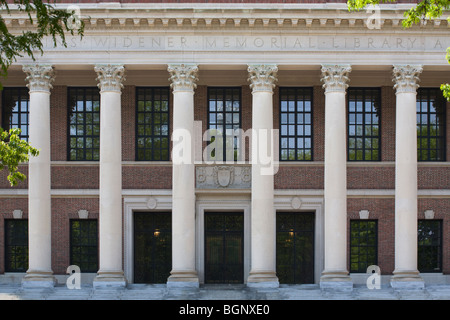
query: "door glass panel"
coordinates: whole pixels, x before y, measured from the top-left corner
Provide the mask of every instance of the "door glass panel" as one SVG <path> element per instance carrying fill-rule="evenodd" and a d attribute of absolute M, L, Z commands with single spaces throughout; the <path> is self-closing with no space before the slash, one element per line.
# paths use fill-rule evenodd
<path fill-rule="evenodd" d="M 150 213 L 134 213 L 134 283 L 166 283 L 172 267 L 172 256 L 171 213 Z"/>
<path fill-rule="evenodd" d="M 310 283 L 314 283 L 314 213 L 277 213 L 276 223 L 277 225 L 276 248 L 277 275 L 280 283 L 295 284 Z"/>
<path fill-rule="evenodd" d="M 205 283 L 243 283 L 243 213 L 205 213 Z"/>

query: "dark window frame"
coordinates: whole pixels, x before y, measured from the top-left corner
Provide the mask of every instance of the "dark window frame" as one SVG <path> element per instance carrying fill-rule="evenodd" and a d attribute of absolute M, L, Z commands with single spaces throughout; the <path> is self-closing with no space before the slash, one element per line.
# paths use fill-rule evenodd
<path fill-rule="evenodd" d="M 351 219 L 350 222 L 349 245 L 349 261 L 350 267 L 349 269 L 351 273 L 367 273 L 367 268 L 371 265 L 378 265 L 378 239 L 379 239 L 378 235 L 379 231 L 378 224 L 378 219 Z M 356 246 L 352 244 L 353 237 L 352 239 L 353 227 L 353 223 L 358 223 L 358 231 L 361 231 L 360 225 L 363 223 L 367 223 L 367 227 L 363 231 L 368 231 L 369 222 L 375 223 L 374 227 L 375 229 L 375 237 L 374 235 L 375 246 L 371 245 L 361 245 L 360 238 L 361 240 L 361 235 L 356 239 L 358 243 Z M 361 253 L 359 252 L 361 247 L 368 248 L 375 248 L 375 252 L 374 261 L 370 262 L 369 261 L 366 253 L 366 260 L 361 260 L 360 257 Z M 352 259 L 353 254 L 351 249 L 356 248 L 354 247 L 358 248 L 358 253 L 356 254 L 358 258 L 358 262 L 353 262 Z M 358 268 L 354 269 L 352 265 L 354 263 L 358 263 Z M 363 270 L 360 265 L 363 263 L 367 263 Z"/>
<path fill-rule="evenodd" d="M 13 128 L 20 128 L 22 131 L 18 138 L 28 141 L 29 137 L 29 111 L 30 107 L 29 90 L 27 87 L 4 87 L 2 91 L 2 97 L 1 101 L 2 105 L 2 128 L 6 130 Z M 6 93 L 9 91 L 17 91 L 17 94 L 20 98 L 19 106 L 19 110 L 14 113 L 12 109 L 10 114 L 7 113 L 5 107 L 7 104 L 6 100 L 8 95 Z M 6 121 L 6 119 L 13 116 L 13 114 L 18 114 L 18 123 L 12 127 L 11 121 Z M 27 110 L 22 112 L 22 101 L 26 101 L 26 106 Z M 26 124 L 21 124 L 22 114 L 26 115 Z M 23 126 L 27 127 L 26 128 L 26 135 L 23 131 Z M 26 97 L 26 100 L 21 98 Z M 15 95 L 12 92 L 11 95 Z"/>
<path fill-rule="evenodd" d="M 442 162 L 446 161 L 447 141 L 446 137 L 447 113 L 447 102 L 439 88 L 419 88 L 417 92 L 416 107 L 416 111 L 417 115 L 416 119 L 417 129 L 417 161 L 425 161 Z M 439 135 L 432 136 L 430 133 L 430 118 L 434 114 L 437 122 L 439 113 L 441 117 L 441 120 L 438 127 Z M 431 112 L 430 108 L 431 96 L 435 99 L 440 101 L 443 105 L 442 111 Z M 427 135 L 418 134 L 424 130 L 421 128 L 424 115 L 426 116 L 426 127 Z M 423 112 L 421 103 L 423 98 L 427 99 L 425 101 L 427 110 Z M 425 139 L 427 145 L 425 149 L 421 147 L 420 139 Z M 431 139 L 436 139 L 436 148 L 430 148 L 431 144 Z M 435 158 L 430 157 L 433 150 L 436 152 Z M 423 158 L 424 152 L 426 155 L 426 159 Z"/>
<path fill-rule="evenodd" d="M 443 236 L 444 238 L 443 229 L 443 219 L 418 219 L 418 249 L 417 247 L 418 253 L 418 268 L 419 272 L 426 273 L 438 273 L 442 272 L 443 268 Z M 421 241 L 419 232 L 420 224 L 425 222 L 426 223 L 433 223 L 433 222 L 438 224 L 438 244 L 425 245 L 421 245 L 420 242 Z M 438 267 L 433 269 L 424 269 L 420 267 L 421 263 L 420 255 L 421 247 L 437 247 L 437 255 L 438 253 L 437 259 Z"/>
<path fill-rule="evenodd" d="M 170 151 L 171 139 L 170 135 L 171 131 L 170 120 L 170 99 L 171 93 L 169 87 L 136 87 L 135 92 L 136 96 L 135 109 L 135 157 L 136 161 L 171 161 L 171 156 Z M 167 111 L 154 111 L 153 107 L 155 100 L 156 90 L 166 90 L 165 94 L 167 95 Z M 163 114 L 167 114 L 167 124 L 160 124 L 162 126 L 167 125 L 167 134 L 156 134 L 154 122 L 156 113 L 160 114 L 160 122 Z M 152 111 L 139 111 L 139 96 L 142 89 L 144 97 L 144 104 L 148 101 L 152 101 Z M 151 120 L 151 134 L 145 134 L 146 127 L 148 127 L 150 123 L 145 123 L 146 114 L 150 114 Z M 152 141 L 156 138 L 160 138 L 160 146 L 158 149 Z M 149 148 L 145 147 L 145 139 L 151 139 L 151 147 Z M 141 112 L 144 116 L 144 124 L 139 123 L 139 115 Z M 139 126 L 144 125 L 144 134 L 139 134 Z M 139 139 L 144 139 L 144 148 L 139 147 Z M 155 159 L 155 149 L 159 150 L 160 159 Z M 167 139 L 167 147 L 162 146 L 164 137 Z M 150 91 L 150 100 L 146 99 L 147 95 L 147 91 Z M 139 154 L 143 149 L 143 158 L 141 159 Z M 163 157 L 163 151 L 166 151 L 168 157 Z M 152 155 L 149 159 L 147 154 Z M 148 149 L 152 153 L 147 153 Z M 160 99 L 161 102 L 166 100 Z M 163 95 L 162 91 L 159 95 Z M 159 131 L 163 131 L 161 127 Z"/>
<path fill-rule="evenodd" d="M 358 162 L 356 161 L 373 162 L 381 162 L 381 157 L 382 147 L 381 143 L 382 137 L 381 131 L 382 133 L 381 92 L 381 88 L 375 87 L 352 87 L 347 90 L 347 153 L 347 161 Z M 371 111 L 366 111 L 366 101 L 368 95 L 371 99 L 371 104 L 378 102 L 379 110 L 371 108 Z M 373 129 L 370 134 L 366 134 L 366 126 L 378 125 L 378 135 L 373 135 Z M 358 113 L 357 105 L 359 100 L 355 97 L 362 95 L 362 111 Z M 354 96 L 355 106 L 355 110 L 351 111 L 350 107 L 352 99 Z M 373 142 L 375 138 L 378 142 L 378 148 L 373 148 Z M 371 115 L 371 119 L 369 124 L 366 123 L 367 115 Z M 362 133 L 358 135 L 358 126 L 362 125 Z M 362 124 L 358 124 L 358 115 L 361 114 Z M 360 149 L 362 153 L 362 159 L 358 159 L 358 152 Z M 352 124 L 355 128 L 355 133 L 351 135 L 351 128 Z M 366 159 L 366 151 L 370 151 L 370 159 Z M 374 151 L 377 151 L 378 157 L 377 159 L 373 159 Z M 351 123 L 350 119 L 352 114 L 355 116 L 354 123 Z M 358 148 L 358 139 L 362 140 L 362 146 Z M 366 146 L 366 140 L 370 138 L 370 146 Z M 351 150 L 354 150 L 354 159 L 351 159 Z M 377 118 L 377 123 L 373 123 L 375 114 Z M 354 147 L 352 147 L 351 139 L 355 139 L 353 143 Z"/>
<path fill-rule="evenodd" d="M 314 161 L 314 96 L 312 87 L 279 87 L 279 109 L 278 107 L 279 114 L 279 157 L 280 161 Z M 286 111 L 282 111 L 283 95 L 285 94 L 289 96 L 289 90 L 294 90 L 294 112 L 289 112 L 289 98 Z M 303 96 L 304 98 L 303 102 L 309 101 L 305 98 L 308 94 L 310 98 L 310 112 L 302 111 L 298 112 L 298 106 L 299 96 Z M 289 135 L 289 114 L 294 114 L 294 135 Z M 298 116 L 302 114 L 303 122 L 305 122 L 305 115 L 310 114 L 310 121 L 308 124 L 304 123 L 302 124 L 298 123 Z M 284 138 L 288 139 L 286 148 L 282 148 L 282 139 Z M 282 135 L 282 126 L 287 125 L 287 135 Z M 283 114 L 287 114 L 287 123 L 283 125 L 282 116 Z M 310 125 L 310 135 L 305 134 L 305 126 Z M 298 135 L 298 126 L 303 126 L 303 135 Z M 305 148 L 305 139 L 310 139 L 310 148 Z M 289 159 L 289 150 L 294 150 L 294 159 Z M 289 147 L 289 139 L 294 139 L 294 148 Z M 298 140 L 303 138 L 303 146 L 301 149 L 298 145 Z M 310 159 L 305 159 L 306 150 L 310 150 Z M 287 159 L 283 159 L 283 150 L 287 150 Z M 299 150 L 303 150 L 303 159 L 299 159 Z M 282 91 L 288 91 L 285 93 Z"/>
<path fill-rule="evenodd" d="M 100 106 L 101 100 L 99 89 L 96 87 L 68 87 L 67 91 L 67 157 L 68 161 L 99 161 L 100 155 Z M 83 97 L 83 111 L 75 111 L 75 114 L 83 114 L 83 120 L 82 124 L 74 123 L 76 132 L 73 136 L 71 133 L 71 116 L 72 112 L 69 109 L 71 105 L 71 92 L 74 91 L 75 97 L 82 95 Z M 92 90 L 92 94 L 98 94 L 98 111 L 94 111 L 94 106 L 92 103 L 92 111 L 86 111 L 87 93 L 86 95 L 87 90 Z M 92 134 L 87 136 L 86 129 L 86 119 L 88 112 L 92 117 Z M 98 113 L 98 135 L 94 133 L 94 127 L 96 124 L 94 121 L 94 115 Z M 87 138 L 92 139 L 92 148 L 86 148 Z M 86 153 L 87 149 L 92 150 L 92 159 L 87 159 Z M 83 127 L 83 134 L 79 136 L 77 126 L 79 125 Z M 71 139 L 74 138 L 76 142 L 76 147 L 71 147 Z M 82 139 L 83 143 L 83 147 L 78 147 L 78 139 Z M 78 159 L 78 150 L 82 150 L 83 157 Z M 71 151 L 75 149 L 75 159 L 71 159 Z M 95 151 L 98 151 L 98 159 L 95 155 Z M 98 148 L 93 146 L 98 143 Z M 92 98 L 91 102 L 97 101 Z M 76 97 L 74 101 L 78 101 Z M 75 105 L 75 109 L 77 109 L 77 105 Z M 97 143 L 95 143 L 95 139 L 97 139 Z M 80 90 L 82 94 L 79 93 Z"/>
<path fill-rule="evenodd" d="M 99 268 L 99 224 L 98 219 L 69 219 L 69 232 L 70 260 L 70 264 L 79 266 L 82 273 L 86 272 L 97 272 Z M 86 226 L 82 226 L 82 224 L 87 224 L 96 223 L 96 229 L 95 236 L 96 242 L 97 243 L 93 244 L 89 241 L 95 237 L 88 236 L 88 244 L 74 244 L 74 234 L 73 223 L 78 221 L 80 224 L 80 229 L 85 228 L 89 229 L 92 227 L 90 225 Z M 84 268 L 84 261 L 82 265 L 78 260 L 84 254 L 80 253 L 80 257 L 75 257 L 76 253 L 74 251 L 75 247 L 81 248 L 85 248 L 89 247 L 91 248 L 95 247 L 96 249 L 95 258 L 91 258 L 95 255 L 93 253 L 87 260 L 88 268 Z M 81 236 L 77 238 L 80 240 Z M 88 234 L 91 232 L 88 230 Z"/>
<path fill-rule="evenodd" d="M 26 272 L 28 269 L 28 264 L 29 254 L 28 250 L 29 246 L 28 233 L 28 219 L 5 219 L 4 222 L 4 245 L 5 263 L 5 272 Z M 23 243 L 16 244 L 9 241 L 10 236 L 9 223 L 16 223 L 21 224 L 18 228 L 26 233 L 26 234 L 13 235 L 12 237 Z M 17 256 L 11 253 L 11 247 L 19 247 L 24 249 L 26 253 L 21 253 L 25 256 Z M 17 264 L 24 263 L 27 265 L 22 268 L 17 268 Z M 17 260 L 21 259 L 26 260 L 21 262 Z M 14 265 L 16 267 L 11 267 Z M 11 257 L 13 255 L 15 256 Z"/>
<path fill-rule="evenodd" d="M 215 155 L 216 159 L 214 161 L 218 162 L 227 161 L 232 161 L 227 159 L 226 148 L 227 150 L 226 139 L 227 135 L 225 125 L 226 127 L 226 116 L 231 113 L 232 119 L 234 113 L 238 113 L 239 117 L 239 129 L 232 129 L 235 130 L 242 130 L 242 88 L 237 86 L 231 87 L 217 87 L 213 86 L 207 88 L 207 129 L 210 130 L 212 125 L 210 121 L 211 117 L 209 116 L 214 112 L 216 115 L 216 121 L 215 125 L 219 125 L 217 121 L 217 115 L 219 113 L 216 105 L 216 111 L 210 111 L 211 91 L 214 90 L 222 90 L 223 100 L 222 98 L 223 106 L 223 110 L 221 113 L 223 114 L 222 127 L 223 125 L 222 139 L 224 140 L 222 153 L 223 157 L 217 160 L 217 155 Z M 239 139 L 238 147 L 233 149 L 235 153 L 237 149 L 237 157 L 233 156 L 233 162 L 238 162 L 244 160 L 245 152 L 244 148 L 243 143 L 240 136 L 234 135 L 234 139 Z M 226 90 L 232 90 L 232 112 L 226 111 Z M 239 111 L 237 112 L 233 111 L 233 102 L 237 100 L 234 99 L 234 94 L 233 90 L 238 90 Z M 233 118 L 232 120 L 232 126 L 236 125 L 235 124 Z M 205 159 L 210 161 L 213 159 L 209 158 Z M 215 101 L 219 101 L 216 98 Z M 208 157 L 211 155 L 207 155 Z"/>

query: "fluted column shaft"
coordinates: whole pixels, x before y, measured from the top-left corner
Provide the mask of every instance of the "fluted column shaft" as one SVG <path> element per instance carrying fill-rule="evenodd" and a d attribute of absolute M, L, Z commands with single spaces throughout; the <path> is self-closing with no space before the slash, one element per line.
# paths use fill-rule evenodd
<path fill-rule="evenodd" d="M 173 144 L 172 163 L 173 167 L 172 180 L 172 271 L 167 283 L 167 287 L 199 287 L 199 281 L 195 261 L 196 254 L 195 247 L 195 174 L 193 141 L 194 127 L 194 91 L 196 87 L 198 69 L 196 65 L 179 64 L 167 66 L 173 91 Z"/>
<path fill-rule="evenodd" d="M 30 157 L 28 167 L 28 206 L 29 216 L 28 220 L 29 226 L 29 268 L 22 282 L 23 287 L 54 287 L 55 281 L 51 266 L 51 194 L 50 151 L 50 92 L 54 78 L 54 71 L 52 66 L 46 65 L 27 65 L 22 68 L 27 75 L 30 99 L 29 114 L 29 143 L 39 150 L 39 155 L 35 157 Z"/>
<path fill-rule="evenodd" d="M 393 70 L 396 94 L 396 134 L 395 171 L 395 267 L 391 281 L 392 287 L 423 287 L 423 281 L 417 269 L 417 131 L 416 108 L 416 94 L 419 80 L 418 76 L 422 71 L 422 66 L 396 65 Z"/>
<path fill-rule="evenodd" d="M 121 65 L 98 65 L 94 68 L 97 73 L 100 91 L 100 165 L 99 200 L 100 204 L 99 213 L 99 270 L 94 282 L 94 287 L 123 287 L 127 284 L 123 273 L 122 258 L 122 171 L 121 162 L 122 158 L 121 145 L 121 91 L 125 68 Z"/>
<path fill-rule="evenodd" d="M 349 72 L 351 71 L 351 67 L 347 65 L 322 65 L 322 79 L 325 92 L 325 151 L 324 196 L 325 207 L 324 222 L 324 248 L 325 252 L 324 261 L 324 268 L 320 282 L 321 288 L 352 290 L 352 283 L 347 270 L 347 190 L 346 167 L 346 102 L 345 98 Z"/>
<path fill-rule="evenodd" d="M 278 68 L 274 65 L 250 65 L 248 68 L 250 85 L 252 92 L 252 180 L 251 207 L 251 269 L 246 285 L 253 287 L 278 287 L 279 283 L 276 274 L 276 234 L 274 200 L 274 174 L 268 169 L 269 164 L 264 162 L 274 162 L 274 153 L 272 140 L 273 118 L 273 89 L 275 85 Z"/>

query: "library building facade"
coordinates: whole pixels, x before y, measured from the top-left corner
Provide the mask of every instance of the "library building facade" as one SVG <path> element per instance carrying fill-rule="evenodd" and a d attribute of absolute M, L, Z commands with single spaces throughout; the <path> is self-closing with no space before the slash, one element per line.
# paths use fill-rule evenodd
<path fill-rule="evenodd" d="M 37 53 L 34 60 L 24 56 L 12 65 L 2 82 L 0 118 L 3 129 L 21 128 L 21 136 L 41 152 L 19 167 L 27 178 L 12 188 L 3 169 L 0 174 L 0 283 L 20 282 L 23 287 L 49 287 L 64 283 L 74 265 L 79 268 L 83 282 L 98 287 L 125 287 L 131 283 L 165 284 L 169 288 L 195 288 L 210 284 L 239 284 L 259 288 L 299 284 L 317 284 L 324 289 L 351 290 L 356 284 L 364 284 L 373 270 L 381 275 L 382 283 L 397 288 L 422 288 L 428 284 L 450 284 L 450 108 L 439 87 L 450 79 L 450 67 L 444 55 L 450 45 L 449 24 L 445 16 L 404 29 L 401 24 L 404 11 L 414 4 L 402 1 L 362 11 L 349 12 L 346 2 L 198 2 L 64 1 L 56 7 L 75 11 L 85 25 L 84 37 L 68 35 L 66 45 L 45 38 L 43 54 Z M 11 14 L 4 17 L 7 27 L 16 32 L 33 27 L 25 14 L 11 7 Z"/>

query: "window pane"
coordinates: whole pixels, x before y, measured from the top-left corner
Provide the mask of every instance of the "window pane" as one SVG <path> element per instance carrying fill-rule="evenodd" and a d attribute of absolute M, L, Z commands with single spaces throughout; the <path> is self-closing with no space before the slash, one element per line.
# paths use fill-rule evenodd
<path fill-rule="evenodd" d="M 445 151 L 446 145 L 445 141 L 446 111 L 446 102 L 441 90 L 437 88 L 419 88 L 417 95 L 417 127 L 418 149 L 418 161 L 445 161 Z"/>
<path fill-rule="evenodd" d="M 161 138 L 168 139 L 169 137 L 169 88 L 165 87 L 160 88 L 156 87 L 140 87 L 136 89 L 137 102 L 136 109 L 137 130 L 136 128 L 136 159 L 142 161 L 169 161 L 169 144 L 160 144 Z"/>
<path fill-rule="evenodd" d="M 281 88 L 280 90 L 280 150 L 280 160 L 307 161 L 312 161 L 312 107 L 312 88 Z M 283 145 L 288 143 L 289 150 L 283 150 Z"/>
<path fill-rule="evenodd" d="M 3 129 L 8 130 L 13 128 L 17 128 L 21 130 L 19 137 L 24 140 L 28 141 L 29 102 L 29 98 L 28 89 L 25 87 L 16 87 L 18 88 L 4 87 L 2 94 L 2 125 Z"/>
<path fill-rule="evenodd" d="M 214 146 L 219 149 L 211 148 L 211 154 L 208 154 L 209 160 L 226 161 L 234 161 L 241 160 L 242 154 L 239 141 L 236 137 L 238 131 L 235 131 L 241 128 L 241 88 L 208 88 L 208 104 L 210 107 L 208 111 L 208 130 L 217 129 L 215 133 L 217 136 Z M 211 108 L 212 104 L 216 107 Z M 207 143 L 210 144 L 214 142 L 212 141 Z"/>
<path fill-rule="evenodd" d="M 377 237 L 378 229 L 376 220 L 350 220 L 350 272 L 366 273 L 368 265 L 377 265 Z"/>
<path fill-rule="evenodd" d="M 26 272 L 28 269 L 28 220 L 24 219 L 5 219 L 5 272 Z"/>
<path fill-rule="evenodd" d="M 69 160 L 76 160 L 99 161 L 99 144 L 94 144 L 94 141 L 99 141 L 100 130 L 99 126 L 100 118 L 100 112 L 99 105 L 100 95 L 97 88 L 92 88 L 85 87 L 81 88 L 68 88 L 68 99 L 69 121 L 68 126 L 70 144 L 68 150 L 68 156 Z"/>
<path fill-rule="evenodd" d="M 97 220 L 90 219 L 70 220 L 70 264 L 79 266 L 82 272 L 97 272 L 99 267 L 98 264 L 98 224 Z"/>
<path fill-rule="evenodd" d="M 420 272 L 442 272 L 442 220 L 418 220 L 418 268 Z"/>
<path fill-rule="evenodd" d="M 373 144 L 373 140 L 379 141 L 380 137 L 379 123 L 380 113 L 380 90 L 377 88 L 349 88 L 348 91 L 348 152 L 348 161 L 377 161 L 381 160 L 379 156 L 380 154 L 380 147 L 378 143 Z"/>

